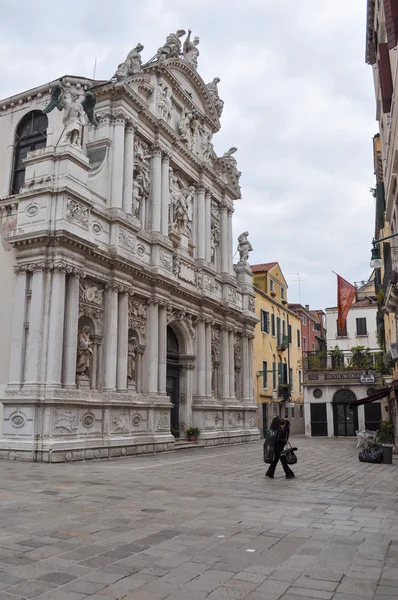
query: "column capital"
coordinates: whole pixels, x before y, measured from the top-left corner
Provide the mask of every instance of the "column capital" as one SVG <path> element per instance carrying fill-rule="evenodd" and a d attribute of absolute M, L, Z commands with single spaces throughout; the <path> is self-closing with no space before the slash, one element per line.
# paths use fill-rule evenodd
<path fill-rule="evenodd" d="M 203 195 L 206 191 L 206 188 L 204 184 L 201 182 L 200 182 L 196 184 L 195 188 L 197 193 L 203 193 Z"/>
<path fill-rule="evenodd" d="M 126 118 L 126 132 L 129 133 L 136 133 L 136 132 L 138 128 L 137 121 L 131 118 Z"/>
<path fill-rule="evenodd" d="M 125 125 L 128 118 L 126 114 L 121 110 L 119 110 L 114 112 L 113 111 L 112 116 L 113 120 L 116 125 Z"/>
<path fill-rule="evenodd" d="M 168 148 L 163 147 L 161 148 L 162 156 L 162 161 L 165 162 L 169 162 L 172 153 L 171 152 Z"/>
<path fill-rule="evenodd" d="M 162 147 L 158 142 L 155 142 L 152 146 L 151 148 L 152 152 L 152 157 L 156 156 L 157 157 L 161 157 L 163 148 Z"/>

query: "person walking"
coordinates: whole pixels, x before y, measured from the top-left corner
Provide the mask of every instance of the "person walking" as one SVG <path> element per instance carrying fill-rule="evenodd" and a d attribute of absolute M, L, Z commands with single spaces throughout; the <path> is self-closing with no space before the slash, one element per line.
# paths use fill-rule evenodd
<path fill-rule="evenodd" d="M 267 478 L 273 478 L 278 461 L 280 460 L 286 476 L 286 479 L 290 479 L 296 477 L 288 465 L 285 456 L 281 454 L 287 442 L 289 434 L 290 424 L 284 419 L 281 420 L 279 416 L 275 416 L 270 426 L 270 430 L 275 441 L 274 450 L 274 457 L 265 475 Z"/>

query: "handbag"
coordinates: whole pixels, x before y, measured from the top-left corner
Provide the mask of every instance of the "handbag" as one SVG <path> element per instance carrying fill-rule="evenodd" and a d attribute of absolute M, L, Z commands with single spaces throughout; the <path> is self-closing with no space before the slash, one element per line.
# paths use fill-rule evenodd
<path fill-rule="evenodd" d="M 285 449 L 282 451 L 281 456 L 283 456 L 286 458 L 286 462 L 288 465 L 292 465 L 296 464 L 298 460 L 295 451 L 297 451 L 297 447 L 292 447 L 290 443 L 291 442 L 287 442 Z"/>

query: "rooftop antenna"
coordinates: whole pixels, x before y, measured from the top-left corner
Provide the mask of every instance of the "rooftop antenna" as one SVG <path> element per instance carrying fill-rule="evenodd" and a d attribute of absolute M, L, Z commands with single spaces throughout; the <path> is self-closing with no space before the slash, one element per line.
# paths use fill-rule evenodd
<path fill-rule="evenodd" d="M 93 79 L 95 79 L 96 74 L 97 58 L 98 57 L 95 57 L 94 68 L 93 75 Z"/>
<path fill-rule="evenodd" d="M 300 273 L 292 273 L 296 275 L 297 275 L 298 288 L 299 292 L 299 298 L 300 304 L 302 304 L 301 299 L 301 290 L 300 277 Z"/>

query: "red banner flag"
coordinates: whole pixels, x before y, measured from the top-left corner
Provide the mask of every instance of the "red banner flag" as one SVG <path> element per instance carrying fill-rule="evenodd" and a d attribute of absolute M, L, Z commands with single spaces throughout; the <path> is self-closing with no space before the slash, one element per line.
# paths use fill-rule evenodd
<path fill-rule="evenodd" d="M 341 276 L 337 275 L 338 288 L 337 292 L 338 300 L 338 319 L 337 319 L 340 332 L 340 335 L 344 335 L 346 318 L 350 308 L 355 298 L 356 294 L 356 287 L 345 280 Z"/>

